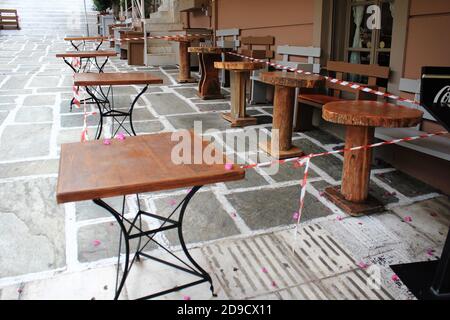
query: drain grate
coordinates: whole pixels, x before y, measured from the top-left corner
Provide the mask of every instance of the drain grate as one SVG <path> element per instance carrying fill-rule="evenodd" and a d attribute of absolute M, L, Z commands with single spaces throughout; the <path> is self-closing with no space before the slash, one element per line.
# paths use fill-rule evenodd
<path fill-rule="evenodd" d="M 391 295 L 382 288 L 377 289 L 370 286 L 367 280 L 371 276 L 364 270 L 359 269 L 354 260 L 339 244 L 334 241 L 329 233 L 317 224 L 304 225 L 297 238 L 295 252 L 292 248 L 293 237 L 292 230 L 255 236 L 243 239 L 224 241 L 205 246 L 201 250 L 208 260 L 214 271 L 216 280 L 223 289 L 227 297 L 233 299 L 247 299 L 267 296 L 278 299 L 392 299 Z"/>

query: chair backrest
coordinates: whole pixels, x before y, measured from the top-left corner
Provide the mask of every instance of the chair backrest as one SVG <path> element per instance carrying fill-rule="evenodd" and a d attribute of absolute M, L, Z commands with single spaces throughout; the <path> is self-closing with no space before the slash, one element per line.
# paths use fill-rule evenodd
<path fill-rule="evenodd" d="M 274 53 L 271 47 L 274 43 L 275 39 L 273 36 L 263 36 L 259 37 L 249 36 L 247 37 L 241 37 L 241 44 L 246 47 L 241 49 L 241 54 L 251 57 L 259 59 L 269 59 L 273 58 Z M 253 46 L 264 47 L 264 49 L 255 49 Z"/>
<path fill-rule="evenodd" d="M 327 65 L 327 69 L 331 76 L 333 76 L 337 79 L 342 80 L 352 80 L 344 77 L 347 75 L 355 75 L 367 77 L 367 83 L 363 83 L 363 84 L 381 91 L 385 91 L 386 87 L 379 87 L 377 83 L 379 79 L 389 80 L 390 68 L 376 65 L 357 64 L 339 61 L 328 61 Z M 334 96 L 338 97 L 341 95 L 342 91 L 354 93 L 358 95 L 364 95 L 363 92 L 351 88 L 328 82 L 328 87 L 334 90 Z M 377 97 L 371 94 L 368 98 L 376 99 Z"/>
<path fill-rule="evenodd" d="M 283 57 L 281 61 L 277 61 L 280 65 L 296 68 L 315 73 L 319 73 L 321 68 L 320 63 L 317 63 L 320 58 L 321 54 L 321 48 L 313 47 L 306 47 L 283 45 L 285 46 L 278 46 L 276 52 Z M 291 56 L 306 58 L 307 62 L 298 62 L 290 61 Z"/>
<path fill-rule="evenodd" d="M 238 29 L 223 29 L 219 30 L 216 30 L 216 43 L 217 47 L 224 48 L 230 48 L 234 50 L 237 50 L 240 46 L 240 42 L 238 38 L 240 34 L 240 30 Z M 227 38 L 230 38 L 231 36 L 232 40 L 228 40 Z"/>

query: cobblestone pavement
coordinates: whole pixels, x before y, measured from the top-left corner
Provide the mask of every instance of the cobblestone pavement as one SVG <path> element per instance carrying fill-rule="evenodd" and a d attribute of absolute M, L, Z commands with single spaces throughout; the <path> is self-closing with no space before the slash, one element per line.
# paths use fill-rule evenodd
<path fill-rule="evenodd" d="M 321 195 L 326 186 L 339 184 L 343 157 L 335 155 L 313 159 L 300 235 L 294 238 L 292 215 L 297 209 L 302 170 L 286 164 L 274 175 L 261 168 L 247 171 L 246 180 L 230 183 L 222 183 L 206 187 L 194 198 L 187 213 L 184 232 L 193 253 L 213 276 L 220 298 L 307 299 L 408 299 L 412 297 L 401 283 L 392 280 L 391 264 L 434 259 L 440 255 L 450 219 L 449 200 L 432 188 L 380 162 L 376 164 L 371 177 L 371 193 L 386 205 L 386 212 L 361 218 L 348 217 Z M 91 299 L 111 298 L 115 278 L 114 271 L 118 245 L 118 228 L 112 217 L 89 201 L 56 206 L 55 194 L 60 144 L 79 141 L 83 122 L 82 112 L 76 109 L 70 112 L 72 75 L 69 68 L 54 55 L 70 48 L 62 39 L 65 34 L 79 34 L 84 33 L 82 1 L 51 1 L 41 2 L 8 0 L 4 6 L 18 8 L 23 28 L 19 31 L 0 31 L 0 299 L 72 298 Z M 230 108 L 228 90 L 224 89 L 226 99 L 206 102 L 197 98 L 195 84 L 179 85 L 174 82 L 178 72 L 176 67 L 133 67 L 114 57 L 104 71 L 148 71 L 164 79 L 164 85 L 151 87 L 139 101 L 135 114 L 137 134 L 151 134 L 192 127 L 194 121 L 202 121 L 203 129 L 215 128 L 220 131 L 207 135 L 231 157 L 239 157 L 232 145 L 224 143 L 222 132 L 229 127 L 219 113 Z M 153 289 L 169 288 L 186 280 L 186 276 L 145 261 L 132 271 L 122 298 L 134 298 Z M 342 141 L 317 129 L 311 132 L 294 134 L 294 143 L 307 153 L 331 150 L 342 145 Z M 174 201 L 185 195 L 186 190 L 140 195 L 141 206 L 150 211 L 169 212 Z M 272 106 L 251 106 L 248 112 L 260 119 L 258 129 L 270 135 Z M 127 106 L 141 87 L 129 86 L 115 89 L 115 104 Z M 194 299 L 211 298 L 206 284 L 164 297 L 176 299 L 188 295 Z M 381 272 L 381 288 L 375 289 L 367 284 L 372 267 Z M 159 240 L 177 250 L 178 244 L 174 235 L 169 232 L 160 236 Z M 126 198 L 128 212 L 132 214 L 137 207 L 136 196 Z M 94 135 L 97 121 L 91 116 L 88 121 L 90 136 Z M 260 162 L 268 158 L 256 148 L 252 153 Z M 122 199 L 112 198 L 107 201 L 113 206 L 120 207 Z M 145 224 L 150 228 L 153 222 L 149 220 Z M 413 221 L 405 222 L 405 217 L 411 217 Z M 370 268 L 360 268 L 362 262 Z"/>

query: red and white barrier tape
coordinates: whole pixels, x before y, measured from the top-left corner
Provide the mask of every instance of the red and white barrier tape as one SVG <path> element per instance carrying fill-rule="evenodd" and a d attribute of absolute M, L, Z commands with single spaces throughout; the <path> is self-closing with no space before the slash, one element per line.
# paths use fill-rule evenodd
<path fill-rule="evenodd" d="M 302 215 L 304 204 L 310 162 L 312 158 L 329 155 L 347 152 L 373 148 L 380 147 L 380 146 L 396 144 L 403 142 L 410 141 L 444 135 L 449 133 L 446 131 L 442 131 L 432 134 L 425 134 L 417 136 L 409 137 L 387 141 L 376 143 L 369 145 L 364 146 L 360 146 L 332 151 L 314 154 L 310 154 L 302 157 L 290 158 L 292 159 L 277 160 L 269 162 L 242 166 L 240 167 L 245 169 L 259 167 L 267 167 L 277 163 L 280 164 L 290 162 L 294 162 L 298 163 L 298 166 L 301 167 L 305 166 L 304 175 L 301 184 L 300 198 L 299 203 L 299 207 L 298 211 L 294 215 L 294 220 L 296 220 L 296 225 L 294 237 L 294 245 L 296 242 L 297 236 Z"/>
<path fill-rule="evenodd" d="M 157 40 L 168 40 L 168 41 L 177 39 L 182 38 L 188 38 L 192 37 L 201 38 L 209 38 L 213 36 L 211 35 L 199 34 L 184 34 L 180 35 L 165 35 L 161 36 L 133 37 L 121 38 L 117 39 L 111 37 L 102 41 L 122 41 L 141 40 L 147 39 L 152 40 L 152 39 Z M 100 43 L 101 41 L 95 40 L 91 40 L 94 42 Z M 89 40 L 85 40 L 83 41 L 87 41 Z M 82 41 L 84 40 L 79 40 Z"/>
<path fill-rule="evenodd" d="M 334 78 L 328 76 L 324 76 L 325 79 L 335 84 L 340 84 L 338 85 L 349 87 L 353 89 L 376 95 L 394 100 L 399 101 L 410 103 L 416 105 L 420 105 L 419 103 L 410 99 L 403 98 L 393 94 L 372 89 L 366 86 L 359 84 Z M 265 60 L 255 58 L 232 52 L 226 52 L 228 54 L 236 56 L 253 61 L 257 62 L 264 63 L 277 69 L 295 72 L 301 74 L 312 75 L 316 73 L 314 73 L 291 67 L 286 66 L 276 63 Z"/>
<path fill-rule="evenodd" d="M 89 137 L 87 125 L 87 116 L 91 116 L 96 114 L 96 112 L 87 112 L 86 107 L 86 101 L 85 96 L 82 100 L 80 93 L 80 88 L 76 86 L 72 86 L 73 92 L 73 105 L 74 105 L 78 108 L 82 107 L 81 106 L 81 101 L 83 101 L 83 109 L 84 107 L 83 116 L 83 127 L 81 135 L 81 142 L 89 141 Z"/>

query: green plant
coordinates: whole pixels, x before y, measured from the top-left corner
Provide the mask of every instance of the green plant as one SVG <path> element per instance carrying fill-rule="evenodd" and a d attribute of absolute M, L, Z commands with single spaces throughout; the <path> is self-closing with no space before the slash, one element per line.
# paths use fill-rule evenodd
<path fill-rule="evenodd" d="M 100 11 L 101 12 L 106 10 L 107 9 L 112 7 L 113 0 L 93 0 L 94 8 L 96 11 Z"/>

